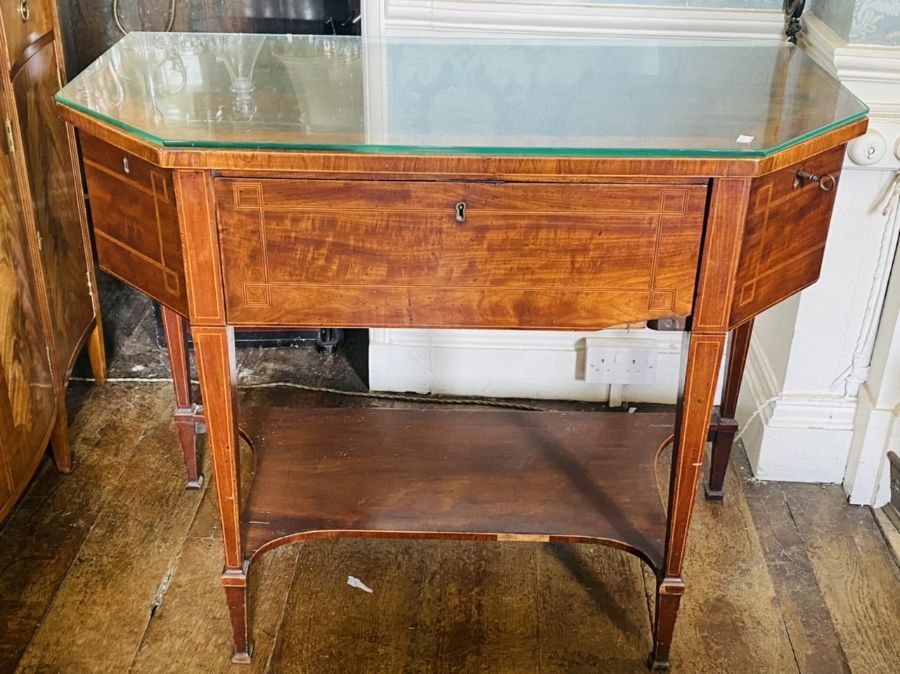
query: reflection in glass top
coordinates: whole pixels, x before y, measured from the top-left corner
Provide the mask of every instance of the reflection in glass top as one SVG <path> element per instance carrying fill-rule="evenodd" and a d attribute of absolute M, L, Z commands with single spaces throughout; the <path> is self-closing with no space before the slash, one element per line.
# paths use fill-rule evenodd
<path fill-rule="evenodd" d="M 683 42 L 626 42 L 439 39 L 374 39 L 332 36 L 130 33 L 58 93 L 57 101 L 164 146 L 329 149 L 363 152 L 394 152 L 611 156 L 616 155 L 762 156 L 867 114 L 866 107 L 797 48 L 782 46 L 715 45 Z"/>

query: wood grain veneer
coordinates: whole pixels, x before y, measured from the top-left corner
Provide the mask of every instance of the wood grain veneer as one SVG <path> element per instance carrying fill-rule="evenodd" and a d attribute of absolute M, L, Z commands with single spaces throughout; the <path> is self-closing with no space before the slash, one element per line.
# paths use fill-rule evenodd
<path fill-rule="evenodd" d="M 81 188 L 76 166 L 72 161 L 66 127 L 54 112 L 53 95 L 60 85 L 55 42 L 51 41 L 41 46 L 16 72 L 12 85 L 18 108 L 23 154 L 27 169 L 29 190 L 39 239 L 40 254 L 47 291 L 49 314 L 48 330 L 53 345 L 54 371 L 60 380 L 67 378 L 75 357 L 94 326 L 95 309 L 90 289 L 89 272 L 79 206 Z"/>
<path fill-rule="evenodd" d="M 704 185 L 455 183 L 216 179 L 215 184 L 229 323 L 237 325 L 382 326 L 532 328 L 568 329 L 593 328 L 690 313 L 706 196 Z M 456 204 L 465 204 L 465 221 L 457 221 Z"/>
<path fill-rule="evenodd" d="M 42 36 L 53 31 L 55 22 L 55 13 L 54 0 L 24 0 L 24 4 L 27 9 L 24 17 L 20 9 L 23 4 L 23 0 L 8 0 L 0 4 L 0 13 L 2 17 L 4 28 L 4 41 L 13 73 L 16 69 L 15 64 L 22 62 L 22 55 L 27 53 L 28 49 L 35 41 L 36 37 Z"/>
<path fill-rule="evenodd" d="M 165 334 L 175 396 L 175 423 L 178 433 L 186 468 L 188 488 L 201 488 L 203 480 L 198 463 L 196 435 L 196 420 L 202 417 L 202 412 L 194 402 L 191 384 L 188 345 L 187 322 L 180 314 L 163 304 L 160 311 Z"/>
<path fill-rule="evenodd" d="M 250 558 L 267 548 L 301 539 L 352 536 L 601 542 L 632 551 L 656 566 L 662 561 L 665 521 L 662 497 L 655 485 L 656 457 L 675 431 L 673 414 L 610 414 L 601 423 L 595 413 L 544 413 L 493 410 L 293 409 L 245 409 L 240 426 L 257 452 L 254 480 L 242 517 L 245 555 Z"/>
<path fill-rule="evenodd" d="M 184 314 L 188 312 L 183 256 L 172 172 L 157 167 L 137 157 L 89 136 L 82 136 L 82 148 L 85 173 L 92 204 L 92 214 L 98 259 L 102 269 L 137 287 L 166 306 Z"/>
<path fill-rule="evenodd" d="M 41 316 L 38 291 L 28 234 L 14 180 L 14 169 L 7 144 L 3 143 L 0 155 L 0 337 L 0 463 L 0 520 L 4 517 L 24 490 L 42 456 L 56 413 L 50 362 L 46 349 L 47 340 Z"/>
<path fill-rule="evenodd" d="M 723 488 L 731 451 L 738 429 L 738 425 L 735 417 L 742 378 L 748 354 L 754 321 L 752 319 L 743 323 L 732 331 L 732 335 L 720 404 L 713 434 L 708 483 L 705 493 L 707 499 L 720 500 L 724 497 Z"/>
<path fill-rule="evenodd" d="M 807 182 L 795 187 L 797 172 L 802 170 L 819 176 L 830 175 L 839 182 L 845 147 L 840 146 L 801 161 L 753 181 L 749 197 L 748 213 L 745 220 L 740 260 L 735 279 L 735 293 L 730 318 L 731 325 L 736 326 L 813 283 L 818 279 L 837 189 L 825 193 L 816 182 Z"/>

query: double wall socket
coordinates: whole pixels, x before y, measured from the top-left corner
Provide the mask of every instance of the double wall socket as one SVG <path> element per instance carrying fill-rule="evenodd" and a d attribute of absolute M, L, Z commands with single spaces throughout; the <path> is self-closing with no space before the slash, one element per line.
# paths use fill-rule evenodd
<path fill-rule="evenodd" d="M 657 345 L 655 340 L 638 338 L 618 339 L 596 337 L 585 339 L 584 379 L 587 383 L 610 384 L 646 385 L 655 383 L 657 367 Z"/>

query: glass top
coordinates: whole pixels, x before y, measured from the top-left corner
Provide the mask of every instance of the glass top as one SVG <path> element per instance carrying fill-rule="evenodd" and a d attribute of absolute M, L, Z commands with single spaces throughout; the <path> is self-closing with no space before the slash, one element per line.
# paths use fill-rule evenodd
<path fill-rule="evenodd" d="M 321 36 L 170 33 L 129 33 L 57 94 L 57 101 L 157 144 L 172 147 L 296 149 L 366 152 L 612 156 L 693 156 L 762 157 L 868 114 L 865 106 L 799 49 L 788 46 L 681 42 L 426 38 L 397 39 Z"/>

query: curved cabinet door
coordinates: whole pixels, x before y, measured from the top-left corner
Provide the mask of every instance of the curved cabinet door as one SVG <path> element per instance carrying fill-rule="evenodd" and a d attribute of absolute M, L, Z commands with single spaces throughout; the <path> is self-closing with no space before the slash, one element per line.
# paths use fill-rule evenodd
<path fill-rule="evenodd" d="M 0 5 L 5 31 L 5 40 L 9 55 L 9 62 L 15 64 L 28 46 L 34 42 L 36 38 L 45 34 L 53 28 L 53 15 L 52 0 L 4 0 Z"/>
<path fill-rule="evenodd" d="M 81 189 L 80 180 L 76 177 L 69 142 L 69 131 L 55 112 L 53 97 L 59 86 L 55 41 L 40 38 L 33 44 L 39 47 L 13 74 L 13 89 L 17 104 L 23 146 L 22 153 L 28 173 L 49 307 L 48 332 L 54 346 L 54 370 L 56 378 L 61 381 L 66 376 L 93 320 L 94 311 L 88 283 L 85 235 L 81 220 L 77 190 Z"/>
<path fill-rule="evenodd" d="M 27 484 L 43 454 L 54 417 L 55 395 L 29 245 L 13 174 L 14 169 L 4 137 L 0 157 L 0 520 L 4 517 Z M 6 120 L 6 113 L 0 108 L 0 114 Z"/>

